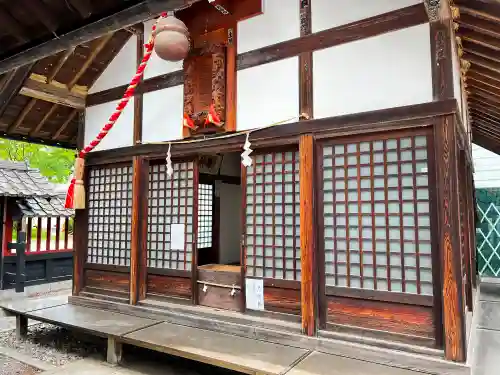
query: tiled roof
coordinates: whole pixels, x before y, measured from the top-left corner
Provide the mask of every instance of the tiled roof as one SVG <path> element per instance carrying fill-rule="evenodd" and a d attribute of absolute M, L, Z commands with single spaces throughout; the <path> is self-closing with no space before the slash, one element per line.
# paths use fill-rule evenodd
<path fill-rule="evenodd" d="M 30 168 L 23 162 L 0 161 L 0 196 L 25 197 L 50 197 L 55 195 L 55 185 L 48 181 L 45 177 L 40 174 L 39 170 Z"/>
<path fill-rule="evenodd" d="M 59 196 L 55 196 L 51 198 L 35 197 L 26 198 L 17 200 L 17 205 L 21 210 L 24 216 L 31 217 L 69 217 L 74 215 L 74 210 L 64 208 L 64 201 L 63 197 Z"/>

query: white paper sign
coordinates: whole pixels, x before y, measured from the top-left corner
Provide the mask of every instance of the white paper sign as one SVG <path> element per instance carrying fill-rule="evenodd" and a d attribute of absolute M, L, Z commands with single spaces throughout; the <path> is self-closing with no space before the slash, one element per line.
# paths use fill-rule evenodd
<path fill-rule="evenodd" d="M 170 235 L 171 243 L 171 249 L 174 250 L 184 250 L 185 246 L 185 225 L 183 224 L 171 224 L 171 231 Z"/>
<path fill-rule="evenodd" d="M 246 304 L 246 308 L 250 310 L 264 310 L 264 294 L 263 279 L 256 279 L 246 278 L 245 284 Z"/>

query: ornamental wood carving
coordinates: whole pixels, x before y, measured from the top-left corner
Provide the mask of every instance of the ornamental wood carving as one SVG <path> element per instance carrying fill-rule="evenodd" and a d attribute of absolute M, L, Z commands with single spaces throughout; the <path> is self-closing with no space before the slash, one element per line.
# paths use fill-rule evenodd
<path fill-rule="evenodd" d="M 184 138 L 201 133 L 207 133 L 220 131 L 224 130 L 224 125 L 226 102 L 226 53 L 225 46 L 217 45 L 212 45 L 205 48 L 196 50 L 196 54 L 187 58 L 184 62 L 184 115 L 189 117 L 192 122 L 192 128 L 184 127 Z M 216 116 L 220 119 L 220 124 L 206 123 L 211 107 L 214 109 Z"/>

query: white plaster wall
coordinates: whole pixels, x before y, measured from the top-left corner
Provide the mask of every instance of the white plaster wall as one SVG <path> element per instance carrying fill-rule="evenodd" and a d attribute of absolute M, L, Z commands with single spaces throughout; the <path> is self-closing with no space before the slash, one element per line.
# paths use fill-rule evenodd
<path fill-rule="evenodd" d="M 136 71 L 136 55 L 137 37 L 133 34 L 108 66 L 89 90 L 89 93 L 95 93 L 125 84 L 128 84 L 133 77 Z"/>
<path fill-rule="evenodd" d="M 144 73 L 145 79 L 149 78 L 183 69 L 183 61 L 177 62 L 170 62 L 160 59 L 153 51 L 153 53 Z M 156 20 L 157 19 L 153 19 L 144 23 L 144 39 L 146 43 L 148 41 L 151 34 L 152 27 Z"/>
<path fill-rule="evenodd" d="M 95 149 L 94 151 L 105 150 L 129 146 L 133 145 L 133 126 L 134 108 L 132 99 L 124 110 L 112 129 Z M 94 139 L 102 128 L 104 126 L 115 109 L 118 101 L 115 101 L 86 108 L 85 121 L 85 143 L 86 145 Z"/>
<path fill-rule="evenodd" d="M 183 85 L 180 85 L 143 94 L 143 143 L 167 141 L 182 139 L 183 98 Z"/>
<path fill-rule="evenodd" d="M 220 256 L 219 263 L 226 264 L 240 262 L 241 217 L 241 207 L 242 193 L 240 185 L 227 184 L 221 183 L 220 188 Z"/>
<path fill-rule="evenodd" d="M 475 144 L 472 144 L 472 152 L 474 167 L 474 180 L 475 188 L 483 188 L 500 187 L 500 156 Z"/>
<path fill-rule="evenodd" d="M 385 13 L 416 4 L 422 3 L 422 0 L 311 0 L 312 22 L 312 31 L 315 32 L 343 25 Z"/>
<path fill-rule="evenodd" d="M 295 38 L 300 37 L 299 0 L 263 0 L 263 14 L 249 19 L 238 22 L 237 34 L 238 32 L 238 47 L 237 45 L 238 54 Z"/>
<path fill-rule="evenodd" d="M 428 102 L 433 101 L 429 23 L 409 28 L 315 52 L 313 58 L 313 73 L 314 117 L 319 118 L 349 114 Z"/>
<path fill-rule="evenodd" d="M 237 85 L 238 89 L 237 98 L 237 130 L 245 130 L 267 126 L 299 115 L 299 89 L 298 66 L 298 56 L 287 59 L 242 70 L 237 72 Z"/>

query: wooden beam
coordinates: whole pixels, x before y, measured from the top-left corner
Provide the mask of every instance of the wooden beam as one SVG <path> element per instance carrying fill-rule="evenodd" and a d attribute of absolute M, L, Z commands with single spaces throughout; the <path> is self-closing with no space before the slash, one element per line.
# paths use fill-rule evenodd
<path fill-rule="evenodd" d="M 0 93 L 0 118 L 2 117 L 8 105 L 14 96 L 16 96 L 23 85 L 25 81 L 28 77 L 33 66 L 33 64 L 29 64 L 22 67 L 16 69 L 9 73 L 3 83 Z"/>
<path fill-rule="evenodd" d="M 20 91 L 19 94 L 33 98 L 77 109 L 85 109 L 85 104 L 86 96 L 75 91 L 71 91 L 66 88 L 47 83 L 40 82 L 33 79 L 28 79 Z"/>
<path fill-rule="evenodd" d="M 460 18 L 456 21 L 461 28 L 465 28 L 469 30 L 472 30 L 478 33 L 490 36 L 496 38 L 500 38 L 500 26 L 494 22 L 477 18 L 472 17 L 466 14 L 462 14 Z"/>
<path fill-rule="evenodd" d="M 301 301 L 302 331 L 309 336 L 315 335 L 316 331 L 316 314 L 317 316 L 315 277 L 316 272 L 315 261 L 315 226 L 314 219 L 315 215 L 314 192 L 314 139 L 313 135 L 308 134 L 300 136 L 299 143 L 300 162 L 299 169 L 300 193 L 300 221 L 301 255 Z"/>
<path fill-rule="evenodd" d="M 459 29 L 456 33 L 462 40 L 485 47 L 492 49 L 496 51 L 500 51 L 500 41 L 499 39 L 477 33 L 473 31 L 463 29 Z"/>
<path fill-rule="evenodd" d="M 78 113 L 78 110 L 74 109 L 70 114 L 68 117 L 56 132 L 52 137 L 53 140 L 57 140 L 74 118 Z"/>
<path fill-rule="evenodd" d="M 465 41 L 464 40 L 463 45 L 464 51 L 468 54 L 470 54 L 481 57 L 494 62 L 496 63 L 500 63 L 500 58 L 496 57 L 497 51 L 488 47 L 485 47 L 480 45 L 476 45 L 472 43 Z"/>
<path fill-rule="evenodd" d="M 418 4 L 349 24 L 314 33 L 290 40 L 237 55 L 237 71 L 281 60 L 302 54 L 343 44 L 426 23 L 427 17 L 423 4 Z M 147 79 L 137 88 L 136 94 L 145 93 L 183 84 L 183 71 L 179 70 L 159 76 Z M 87 106 L 92 106 L 120 99 L 128 85 L 124 85 L 89 95 L 87 99 Z"/>
<path fill-rule="evenodd" d="M 161 13 L 180 9 L 190 4 L 200 1 L 201 0 L 144 0 L 115 13 L 108 17 L 102 18 L 96 21 L 62 35 L 60 35 L 49 40 L 36 44 L 30 48 L 6 57 L 0 61 L 0 74 L 4 73 L 13 69 L 36 61 L 93 40 L 105 34 L 117 31 L 125 27 L 136 24 L 153 17 Z"/>
<path fill-rule="evenodd" d="M 494 22 L 500 22 L 500 17 L 497 15 L 493 13 L 485 12 L 480 10 L 474 9 L 469 6 L 464 6 L 460 4 L 461 5 L 458 5 L 461 15 L 466 14 L 467 14 L 476 18 L 487 20 Z M 469 5 L 475 6 L 474 5 L 474 4 L 468 1 Z"/>
<path fill-rule="evenodd" d="M 435 150 L 435 156 L 437 171 L 437 202 L 439 241 L 439 253 L 441 257 L 442 271 L 443 313 L 445 358 L 457 362 L 466 362 L 466 347 L 465 340 L 466 334 L 462 292 L 462 282 L 460 264 L 460 228 L 458 220 L 459 215 L 458 208 L 459 201 L 458 192 L 457 157 L 456 153 L 457 137 L 453 116 L 445 116 L 440 118 L 434 128 Z"/>
<path fill-rule="evenodd" d="M 133 144 L 138 144 L 142 142 L 143 124 L 142 118 L 143 118 L 143 94 L 139 94 L 134 96 L 134 112 L 133 135 Z M 138 68 L 142 61 L 144 48 L 144 26 L 145 25 L 141 24 L 136 26 L 137 31 L 136 36 L 137 40 L 136 47 L 136 67 Z M 143 77 L 141 77 L 141 84 L 143 80 Z"/>
<path fill-rule="evenodd" d="M 56 110 L 57 110 L 58 106 L 57 104 L 53 104 L 49 110 L 47 111 L 42 119 L 36 126 L 36 127 L 29 132 L 29 136 L 32 137 L 36 136 L 46 122 L 53 114 Z"/>
<path fill-rule="evenodd" d="M 299 56 L 299 112 L 301 120 L 312 119 L 313 115 L 313 62 L 312 51 L 308 51 L 306 52 L 302 52 Z M 311 34 L 312 30 L 311 0 L 300 1 L 300 36 L 304 37 Z"/>

